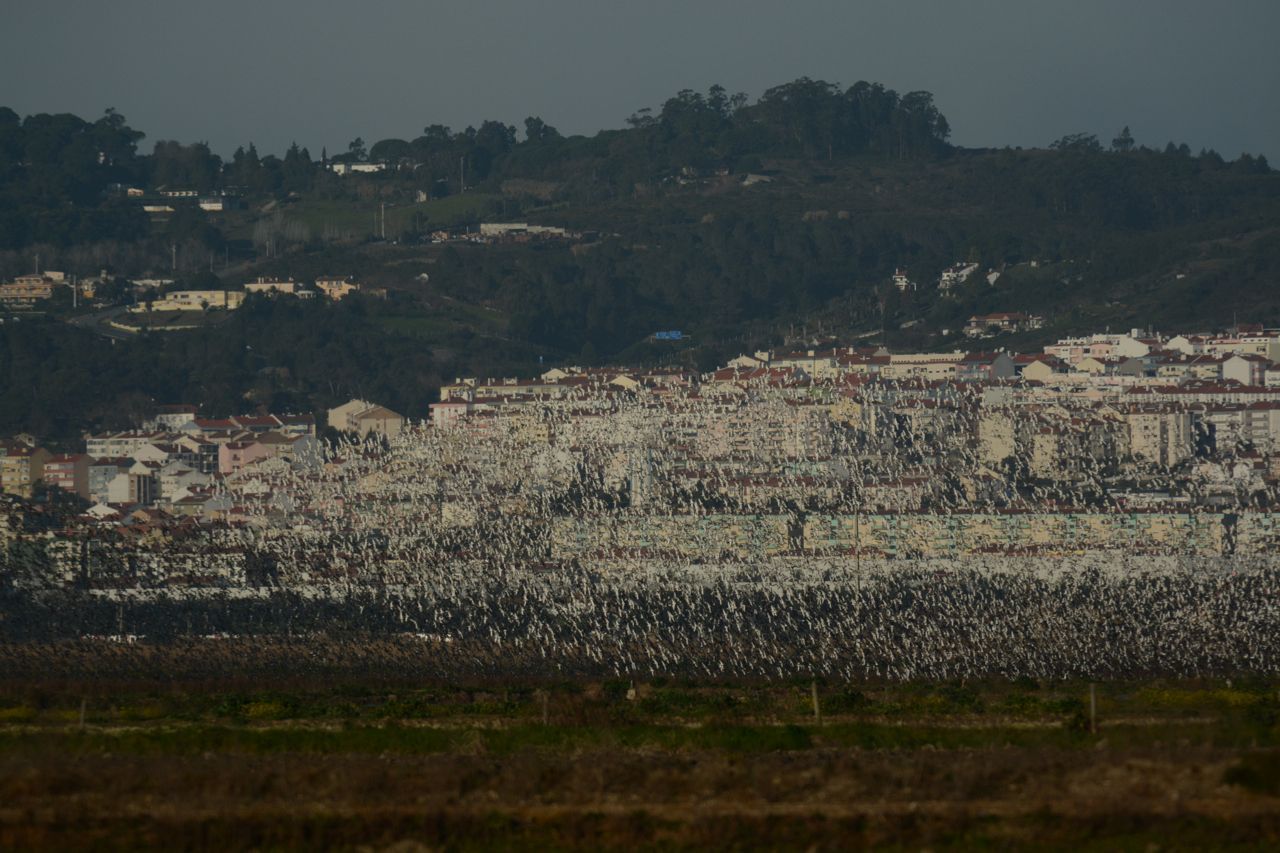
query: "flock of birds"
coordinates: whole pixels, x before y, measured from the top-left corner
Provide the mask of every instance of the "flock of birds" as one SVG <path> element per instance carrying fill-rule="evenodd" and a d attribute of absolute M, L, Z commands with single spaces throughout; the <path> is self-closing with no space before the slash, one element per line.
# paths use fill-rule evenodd
<path fill-rule="evenodd" d="M 189 596 L 94 598 L 73 603 L 50 597 L 5 615 L 9 639 L 40 640 L 60 630 L 119 640 L 136 635 L 154 642 L 206 637 L 202 653 L 215 668 L 219 639 L 247 638 L 305 646 L 339 643 L 355 649 L 377 644 L 368 666 L 454 679 L 523 676 L 650 678 L 657 677 L 784 679 L 813 676 L 849 680 L 909 680 L 999 676 L 1039 678 L 1268 674 L 1280 672 L 1280 572 L 1265 566 L 1151 575 L 1071 565 L 1051 575 L 975 565 L 952 571 L 922 570 L 910 565 L 890 571 L 826 572 L 824 577 L 777 577 L 767 568 L 740 567 L 711 577 L 676 573 L 627 578 L 570 567 L 551 576 L 521 569 L 435 572 L 418 588 L 352 588 L 322 597 L 282 589 L 249 598 L 218 591 Z"/>
<path fill-rule="evenodd" d="M 394 639 L 391 656 L 448 676 L 522 674 L 563 676 L 943 679 L 992 675 L 1044 678 L 1148 674 L 1274 673 L 1280 670 L 1280 574 L 1261 540 L 1212 558 L 1199 547 L 1169 543 L 1164 556 L 1139 556 L 1123 549 L 1057 557 L 972 553 L 929 559 L 806 552 L 802 524 L 812 514 L 1090 509 L 1119 511 L 1106 497 L 1118 450 L 1077 412 L 984 403 L 978 394 L 910 384 L 864 395 L 844 412 L 808 391 L 803 398 L 770 388 L 722 397 L 684 391 L 635 395 L 595 390 L 514 407 L 504 416 L 466 422 L 454 429 L 411 428 L 395 439 L 341 442 L 312 464 L 274 460 L 227 479 L 225 489 L 246 521 L 204 528 L 147 556 L 145 546 L 99 537 L 84 547 L 80 569 L 94 593 L 28 588 L 0 599 L 0 633 L 11 640 L 62 637 L 346 638 L 352 644 Z M 1060 480 L 1030 476 L 1031 454 L 995 465 L 982 445 L 982 423 L 995 417 L 1041 425 L 1055 416 L 1080 435 L 1075 447 L 1104 449 L 1065 460 Z M 684 542 L 702 518 L 782 518 L 777 549 L 711 541 L 691 558 Z M 558 533 L 565 518 L 598 530 L 641 530 L 643 542 L 631 549 L 567 550 Z M 1140 475 L 1171 487 L 1182 473 L 1147 464 Z"/>

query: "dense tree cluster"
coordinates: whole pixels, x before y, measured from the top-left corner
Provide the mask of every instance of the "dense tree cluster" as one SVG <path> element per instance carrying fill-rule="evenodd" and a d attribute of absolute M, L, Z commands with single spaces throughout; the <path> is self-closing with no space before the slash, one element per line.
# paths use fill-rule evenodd
<path fill-rule="evenodd" d="M 116 200 L 104 201 L 104 192 L 111 183 L 136 179 L 140 165 L 135 146 L 144 135 L 128 127 L 122 115 L 109 109 L 103 117 L 91 123 L 69 114 L 28 116 L 24 121 L 10 108 L 0 107 L 0 249 L 17 248 L 37 241 L 65 245 L 101 239 L 130 240 L 145 236 L 148 222 L 140 209 Z"/>
<path fill-rule="evenodd" d="M 138 153 L 142 136 L 112 109 L 92 124 L 74 116 L 37 114 L 21 120 L 11 109 L 0 110 L 0 250 L 41 243 L 69 245 L 101 240 L 130 241 L 151 236 L 145 215 L 108 190 L 114 185 L 186 189 L 206 193 L 228 189 L 261 200 L 311 194 L 330 199 L 366 198 L 372 180 L 381 198 L 444 196 L 472 188 L 496 191 L 506 181 L 544 181 L 564 201 L 587 203 L 628 198 L 670 179 L 720 170 L 743 173 L 783 161 L 838 162 L 860 157 L 873 162 L 932 162 L 957 152 L 948 143 L 950 126 L 927 91 L 898 93 L 877 83 L 859 82 L 846 88 L 825 81 L 802 78 L 767 90 L 755 102 L 714 85 L 704 94 L 683 89 L 655 111 L 646 108 L 633 113 L 624 129 L 602 131 L 591 137 L 565 137 L 539 117 L 526 117 L 521 128 L 493 119 L 457 132 L 441 124 L 430 124 L 414 139 L 353 140 L 344 153 L 316 157 L 295 143 L 282 156 L 260 155 L 253 143 L 241 147 L 225 162 L 201 142 L 156 141 L 149 154 Z M 1055 181 L 1073 181 L 1077 162 L 1105 152 L 1096 135 L 1081 133 L 1064 136 L 1049 147 L 1058 154 L 1049 168 Z M 384 163 L 388 170 L 355 183 L 340 181 L 327 168 L 331 163 Z M 1228 165 L 1212 150 L 1192 159 L 1189 149 L 1168 145 L 1167 156 L 1210 168 Z M 1155 153 L 1138 146 L 1127 126 L 1111 143 L 1115 154 Z M 1244 155 L 1229 167 L 1252 175 L 1270 172 L 1265 158 Z M 220 248 L 221 239 L 206 232 L 199 235 L 210 248 Z"/>
<path fill-rule="evenodd" d="M 454 297 L 493 302 L 511 314 L 513 335 L 575 355 L 587 348 L 602 358 L 616 357 L 658 328 L 683 328 L 710 342 L 729 339 L 758 322 L 822 316 L 833 330 L 864 330 L 922 320 L 933 330 L 960 327 L 972 313 L 1023 309 L 1062 318 L 1086 308 L 1101 323 L 1175 324 L 1229 322 L 1233 312 L 1265 322 L 1280 321 L 1280 307 L 1270 276 L 1280 265 L 1276 236 L 1267 230 L 1280 216 L 1280 177 L 1250 165 L 1143 150 L 1123 154 L 1031 151 L 957 152 L 939 161 L 865 168 L 854 161 L 791 177 L 784 185 L 661 195 L 635 204 L 586 207 L 572 223 L 619 234 L 584 252 L 547 248 L 528 252 L 445 254 L 437 279 Z M 941 270 L 961 259 L 978 262 L 983 272 L 944 298 L 933 287 Z M 895 269 L 904 269 L 921 289 L 901 294 L 888 285 Z M 1002 283 L 988 284 L 986 270 L 1005 271 Z"/>
<path fill-rule="evenodd" d="M 227 163 L 202 142 L 157 141 L 149 154 L 139 154 L 136 146 L 145 134 L 128 127 L 123 116 L 112 109 L 92 124 L 72 115 L 32 115 L 23 120 L 9 108 L 0 108 L 0 249 L 43 243 L 66 245 L 97 240 L 132 240 L 148 236 L 146 216 L 108 191 L 113 184 L 186 189 L 204 193 L 231 188 L 254 197 L 277 197 L 324 188 L 331 194 L 342 191 L 324 170 L 328 163 L 374 161 L 405 168 L 401 179 L 432 195 L 444 195 L 507 178 L 567 178 L 613 192 L 626 191 L 637 182 L 652 181 L 675 169 L 748 166 L 766 157 L 832 157 L 867 153 L 899 158 L 928 157 L 945 151 L 949 127 L 927 92 L 896 93 L 877 84 L 859 83 L 845 91 L 830 83 L 803 78 L 769 90 L 754 104 L 715 85 L 706 96 L 685 90 L 668 100 L 656 117 L 642 111 L 630 119 L 630 129 L 568 139 L 537 116 L 524 119 L 522 139 L 517 127 L 493 119 L 459 132 L 431 123 L 413 140 L 385 139 L 368 146 L 357 138 L 344 153 L 316 158 L 294 143 L 283 156 L 260 156 L 253 144 L 238 149 Z"/>
<path fill-rule="evenodd" d="M 81 428 L 129 428 L 144 419 L 157 402 L 196 401 L 211 415 L 257 410 L 308 411 L 361 395 L 421 416 L 441 383 L 429 350 L 387 334 L 366 315 L 366 305 L 355 298 L 335 306 L 254 297 L 219 326 L 182 334 L 153 333 L 114 343 L 85 330 L 52 321 L 29 320 L 0 326 L 0 436 L 24 430 L 73 447 Z"/>

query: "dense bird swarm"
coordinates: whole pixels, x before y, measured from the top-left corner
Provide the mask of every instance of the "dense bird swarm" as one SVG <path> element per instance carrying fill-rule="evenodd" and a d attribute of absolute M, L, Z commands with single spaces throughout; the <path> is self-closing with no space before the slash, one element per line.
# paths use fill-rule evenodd
<path fill-rule="evenodd" d="M 810 537 L 813 517 L 897 513 L 899 518 L 1076 511 L 1124 516 L 1095 495 L 1112 460 L 1083 456 L 1059 483 L 1019 481 L 1016 458 L 999 494 L 974 495 L 944 484 L 986 470 L 973 424 L 997 411 L 1014 420 L 1025 416 L 1010 408 L 957 398 L 924 431 L 896 418 L 852 427 L 824 415 L 796 419 L 796 405 L 769 389 L 754 389 L 730 402 L 679 391 L 657 396 L 595 391 L 530 409 L 528 423 L 497 418 L 329 447 L 322 459 L 265 462 L 227 479 L 227 499 L 247 520 L 193 531 L 154 547 L 141 540 L 80 540 L 86 573 L 67 582 L 51 565 L 11 567 L 0 630 L 13 643 L 56 639 L 148 644 L 206 639 L 211 662 L 248 638 L 301 650 L 347 644 L 350 658 L 448 676 L 516 675 L 757 677 L 776 680 L 809 674 L 854 679 L 1195 675 L 1280 672 L 1280 576 L 1264 546 L 1208 548 L 1166 540 L 1163 553 L 1139 553 L 1125 541 L 1078 552 L 994 553 L 956 547 L 940 557 L 863 547 L 826 549 Z M 912 477 L 936 484 L 912 506 L 870 504 L 873 488 Z M 753 504 L 735 490 L 743 469 L 774 472 L 768 499 Z M 703 443 L 714 420 L 722 431 L 719 454 Z"/>

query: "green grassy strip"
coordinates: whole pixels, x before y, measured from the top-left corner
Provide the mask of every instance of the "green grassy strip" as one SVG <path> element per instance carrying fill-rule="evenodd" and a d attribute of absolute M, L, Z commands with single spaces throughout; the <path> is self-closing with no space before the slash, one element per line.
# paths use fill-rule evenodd
<path fill-rule="evenodd" d="M 0 732 L 0 754 L 58 753 L 172 755 L 215 753 L 417 754 L 459 751 L 482 751 L 501 755 L 528 749 L 562 751 L 613 749 L 706 750 L 743 753 L 805 750 L 818 748 L 871 749 L 1093 748 L 1099 738 L 1067 726 L 1038 728 L 1012 727 L 957 728 L 925 725 L 907 726 L 866 723 L 851 723 L 822 726 L 772 725 L 519 725 L 502 728 L 465 727 L 351 726 L 333 729 L 294 727 L 263 728 L 219 725 L 108 730 L 66 728 L 59 730 Z M 1276 728 L 1263 729 L 1245 724 L 1189 726 L 1154 724 L 1110 726 L 1101 732 L 1110 746 L 1126 748 L 1180 743 L 1235 747 L 1280 745 Z"/>
<path fill-rule="evenodd" d="M 484 218 L 501 203 L 501 196 L 476 192 L 413 204 L 389 205 L 385 211 L 388 236 L 394 235 L 413 224 L 416 216 L 419 225 L 436 228 L 445 227 Z M 307 200 L 281 209 L 284 218 L 302 222 L 319 234 L 325 227 L 358 231 L 364 234 L 373 230 L 375 213 L 380 226 L 381 207 L 378 202 L 364 202 Z"/>

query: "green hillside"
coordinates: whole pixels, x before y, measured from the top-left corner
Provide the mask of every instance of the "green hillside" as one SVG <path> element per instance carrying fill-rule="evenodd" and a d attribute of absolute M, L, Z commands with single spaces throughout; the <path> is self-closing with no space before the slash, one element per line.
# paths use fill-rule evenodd
<path fill-rule="evenodd" d="M 120 341 L 99 362 L 82 356 L 105 342 L 85 330 L 0 326 L 0 431 L 38 426 L 66 433 L 81 423 L 105 423 L 121 393 L 159 400 L 190 399 L 218 410 L 249 404 L 315 406 L 361 390 L 420 416 L 438 378 L 477 372 L 530 373 L 546 362 L 667 361 L 705 368 L 748 348 L 820 336 L 930 349 L 963 345 L 956 332 L 973 313 L 1026 310 L 1046 317 L 1044 330 L 996 345 L 1035 347 L 1052 337 L 1107 328 L 1212 329 L 1240 319 L 1280 325 L 1280 177 L 1261 156 L 1233 159 L 1171 143 L 1147 147 L 1124 131 L 1108 147 L 1086 134 L 1066 137 L 1043 149 L 965 149 L 948 144 L 949 124 L 927 92 L 899 93 L 869 82 L 845 88 L 802 78 L 750 100 L 714 87 L 706 94 L 682 91 L 655 110 L 634 113 L 624 129 L 566 138 L 534 116 L 518 129 L 494 120 L 459 132 L 431 124 L 414 140 L 354 141 L 347 152 L 319 160 L 295 144 L 282 158 L 244 147 L 225 163 L 203 145 L 158 141 L 147 155 L 119 113 L 89 123 L 74 116 L 19 116 L 0 108 L 0 276 L 25 274 L 38 253 L 44 266 L 83 275 L 178 277 L 177 286 L 234 288 L 255 276 L 347 275 L 388 291 L 387 300 L 360 299 L 347 306 L 260 305 L 218 328 Z M 527 221 L 581 232 L 570 239 L 513 243 L 433 242 L 432 232 L 496 221 Z M 236 196 L 239 209 L 213 214 L 178 200 L 172 215 L 148 219 L 124 188 L 151 199 L 172 188 Z M 935 288 L 940 271 L 959 260 L 980 265 L 964 285 L 945 295 Z M 329 166 L 362 160 L 387 164 L 381 172 L 339 176 Z M 228 337 L 262 355 L 253 363 L 223 351 Z M 649 336 L 659 329 L 681 329 L 687 341 L 658 345 Z M 919 287 L 901 294 L 890 282 L 899 268 Z M 60 366 L 71 393 L 45 387 Z M 353 352 L 317 356 L 338 339 Z M 329 374 L 310 369 L 338 357 Z"/>

